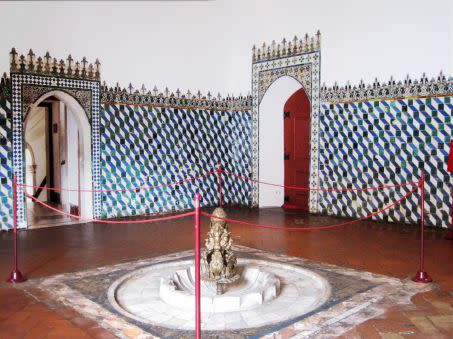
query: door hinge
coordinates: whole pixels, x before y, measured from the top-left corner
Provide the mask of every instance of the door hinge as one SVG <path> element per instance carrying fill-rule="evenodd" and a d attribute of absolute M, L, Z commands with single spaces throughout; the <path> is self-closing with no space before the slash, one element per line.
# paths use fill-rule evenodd
<path fill-rule="evenodd" d="M 288 154 L 284 154 L 284 160 L 289 160 L 290 159 L 290 155 Z"/>
<path fill-rule="evenodd" d="M 290 111 L 285 111 L 284 114 L 284 119 L 287 118 L 291 117 L 290 116 Z"/>
<path fill-rule="evenodd" d="M 290 199 L 288 195 L 285 195 L 284 198 L 284 202 L 287 203 L 288 203 Z"/>

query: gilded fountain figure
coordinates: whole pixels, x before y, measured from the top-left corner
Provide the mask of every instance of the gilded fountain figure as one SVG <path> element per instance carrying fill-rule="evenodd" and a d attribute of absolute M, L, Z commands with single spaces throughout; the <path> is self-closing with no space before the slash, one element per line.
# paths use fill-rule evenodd
<path fill-rule="evenodd" d="M 205 243 L 206 248 L 201 252 L 202 266 L 202 279 L 211 282 L 215 282 L 217 286 L 217 294 L 224 294 L 224 285 L 231 283 L 239 279 L 239 275 L 236 268 L 237 260 L 235 255 L 231 249 L 232 245 L 232 240 L 227 221 L 218 218 L 225 219 L 227 216 L 225 211 L 220 206 L 213 211 L 213 216 L 211 217 L 210 226 Z"/>

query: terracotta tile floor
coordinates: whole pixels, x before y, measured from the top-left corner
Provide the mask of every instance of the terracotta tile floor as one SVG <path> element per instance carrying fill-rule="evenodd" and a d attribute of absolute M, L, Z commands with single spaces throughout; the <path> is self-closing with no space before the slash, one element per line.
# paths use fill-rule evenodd
<path fill-rule="evenodd" d="M 20 232 L 20 269 L 30 278 L 43 277 L 60 273 L 82 270 L 142 258 L 152 257 L 192 248 L 193 238 L 193 224 L 190 218 L 150 224 L 107 225 L 99 224 L 71 225 Z M 276 231 L 231 226 L 235 243 L 265 250 L 397 277 L 402 279 L 413 275 L 417 269 L 418 251 L 418 230 L 415 226 L 366 222 L 336 230 L 302 232 Z M 445 230 L 427 229 L 426 234 L 426 269 L 435 281 L 436 290 L 415 295 L 411 305 L 395 306 L 380 317 L 365 322 L 343 335 L 344 338 L 453 338 L 453 241 L 444 240 Z M 0 338 L 110 338 L 111 335 L 91 321 L 82 317 L 71 309 L 50 301 L 33 288 L 33 284 L 12 286 L 3 282 L 11 269 L 12 233 L 2 232 L 0 236 L 0 295 Z M 229 212 L 230 217 L 256 222 L 279 225 L 320 225 L 336 223 L 344 219 L 293 213 L 286 213 L 279 209 L 264 209 L 260 210 L 236 209 Z M 207 233 L 208 220 L 204 218 L 202 233 Z"/>

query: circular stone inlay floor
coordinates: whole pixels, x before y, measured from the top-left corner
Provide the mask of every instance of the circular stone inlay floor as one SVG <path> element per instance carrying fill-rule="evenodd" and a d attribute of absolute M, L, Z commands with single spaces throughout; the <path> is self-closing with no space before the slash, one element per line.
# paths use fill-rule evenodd
<path fill-rule="evenodd" d="M 236 312 L 208 313 L 202 311 L 202 330 L 231 330 L 266 326 L 301 316 L 317 308 L 327 301 L 330 295 L 330 286 L 324 278 L 309 270 L 293 265 L 269 261 L 253 259 L 238 259 L 238 266 L 255 268 L 275 275 L 280 281 L 280 288 L 276 298 L 255 308 Z M 167 304 L 160 297 L 159 292 L 162 279 L 168 279 L 177 271 L 186 269 L 193 265 L 193 260 L 182 260 L 177 262 L 153 265 L 130 273 L 120 278 L 111 285 L 108 291 L 109 302 L 120 313 L 135 320 L 152 325 L 185 330 L 194 330 L 194 312 L 183 305 L 178 307 Z M 234 288 L 228 292 L 228 286 L 224 296 L 234 292 Z M 194 305 L 194 296 L 191 301 Z"/>

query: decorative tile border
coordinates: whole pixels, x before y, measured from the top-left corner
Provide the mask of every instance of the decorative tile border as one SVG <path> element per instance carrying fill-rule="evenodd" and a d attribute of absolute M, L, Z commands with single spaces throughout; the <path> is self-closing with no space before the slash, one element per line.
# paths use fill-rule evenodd
<path fill-rule="evenodd" d="M 319 187 L 318 168 L 318 138 L 320 99 L 320 51 L 316 50 L 286 57 L 275 58 L 268 61 L 257 61 L 253 63 L 252 68 L 252 178 L 259 181 L 259 106 L 264 93 L 275 80 L 283 76 L 289 76 L 294 78 L 301 83 L 310 99 L 311 103 L 311 133 L 310 166 L 310 178 L 309 183 L 310 187 Z M 318 191 L 311 191 L 309 201 L 309 209 L 312 214 L 318 211 Z M 252 206 L 258 206 L 259 196 L 259 191 L 258 184 L 254 183 L 252 187 Z"/>
<path fill-rule="evenodd" d="M 143 84 L 140 90 L 134 88 L 131 83 L 127 88 L 122 88 L 117 83 L 115 87 L 108 87 L 104 81 L 101 90 L 101 102 L 105 105 L 121 104 L 132 105 L 138 105 L 156 107 L 167 107 L 172 108 L 195 109 L 211 110 L 222 111 L 247 111 L 251 109 L 252 101 L 250 95 L 246 96 L 232 97 L 223 97 L 219 94 L 215 97 L 209 92 L 204 96 L 199 90 L 196 94 L 192 94 L 189 89 L 185 95 L 178 88 L 174 93 L 165 88 L 165 91 L 159 91 L 156 86 L 152 91 L 148 91 Z"/>
<path fill-rule="evenodd" d="M 311 64 L 305 64 L 303 65 L 290 66 L 286 67 L 277 69 L 271 69 L 266 71 L 262 71 L 260 75 L 259 102 L 261 102 L 265 94 L 270 86 L 279 78 L 286 75 L 291 77 L 295 79 L 301 83 L 303 87 L 306 91 L 308 97 L 311 97 Z"/>
<path fill-rule="evenodd" d="M 419 80 L 412 80 L 408 75 L 404 81 L 396 82 L 392 76 L 388 82 L 380 83 L 377 79 L 371 84 L 365 85 L 363 80 L 357 85 L 351 86 L 348 82 L 345 86 L 339 87 L 336 82 L 333 86 L 328 88 L 324 83 L 321 89 L 321 102 L 330 103 L 341 103 L 355 101 L 365 101 L 375 99 L 394 99 L 421 97 L 434 96 L 453 95 L 453 77 L 446 77 L 441 71 L 437 78 L 428 79 L 424 73 Z"/>
<path fill-rule="evenodd" d="M 24 84 L 22 88 L 23 111 L 24 119 L 25 120 L 27 116 L 32 105 L 41 97 L 45 94 L 51 91 L 55 90 L 55 87 L 49 86 Z M 91 90 L 85 89 L 75 89 L 59 87 L 59 90 L 61 90 L 72 96 L 81 105 L 85 112 L 89 121 L 91 121 L 92 109 L 92 105 Z"/>
<path fill-rule="evenodd" d="M 273 40 L 271 44 L 267 45 L 263 42 L 262 46 L 258 48 L 255 46 L 253 46 L 252 51 L 253 51 L 252 58 L 253 62 L 274 60 L 282 58 L 320 50 L 321 42 L 321 34 L 318 29 L 316 36 L 310 36 L 306 33 L 303 39 L 299 39 L 296 35 L 292 40 L 286 40 L 285 38 L 278 44 Z"/>
<path fill-rule="evenodd" d="M 25 117 L 23 90 L 25 86 L 30 85 L 35 86 L 35 90 L 40 91 L 43 86 L 51 90 L 61 90 L 76 91 L 89 90 L 91 93 L 91 126 L 92 148 L 92 175 L 93 189 L 97 190 L 100 189 L 100 131 L 99 118 L 100 96 L 100 85 L 99 81 L 31 74 L 11 73 L 12 93 L 12 138 L 13 160 L 13 168 L 19 184 L 24 183 L 24 136 L 23 125 Z M 23 192 L 18 189 L 18 224 L 22 229 L 27 227 L 25 208 L 26 206 Z M 100 216 L 101 201 L 99 191 L 93 194 L 93 213 L 96 218 Z"/>
<path fill-rule="evenodd" d="M 10 69 L 11 73 L 17 73 L 39 75 L 48 75 L 54 77 L 63 77 L 88 80 L 100 80 L 100 63 L 97 58 L 94 64 L 88 62 L 84 56 L 80 62 L 74 60 L 70 54 L 66 60 L 61 59 L 59 62 L 56 58 L 52 58 L 48 51 L 43 57 L 40 56 L 36 57 L 35 53 L 30 49 L 26 56 L 18 54 L 15 48 L 12 48 L 10 55 Z"/>

